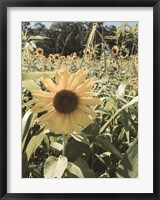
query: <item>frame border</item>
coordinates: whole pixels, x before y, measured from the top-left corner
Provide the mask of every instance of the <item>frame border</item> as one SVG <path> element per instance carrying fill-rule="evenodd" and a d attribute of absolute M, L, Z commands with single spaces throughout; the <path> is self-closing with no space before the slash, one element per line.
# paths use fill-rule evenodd
<path fill-rule="evenodd" d="M 15 200 L 19 199 L 24 200 L 28 199 L 32 200 L 37 199 L 47 199 L 45 200 L 57 199 L 61 200 L 66 198 L 73 199 L 92 199 L 90 198 L 99 199 L 112 199 L 116 200 L 121 199 L 137 199 L 135 200 L 149 199 L 160 200 L 160 194 L 159 190 L 160 186 L 160 146 L 159 148 L 160 138 L 159 134 L 160 130 L 160 123 L 158 123 L 160 120 L 160 92 L 158 91 L 160 88 L 160 77 L 159 79 L 160 71 L 159 67 L 160 63 L 160 0 L 76 0 L 78 1 L 70 0 L 22 0 L 0 0 L 0 66 L 0 130 L 0 199 L 7 200 Z M 49 193 L 45 194 L 35 193 L 7 193 L 7 7 L 57 7 L 63 7 L 153 7 L 153 21 L 154 28 L 153 33 L 154 37 L 153 46 L 154 44 L 153 57 L 154 62 L 153 65 L 153 81 L 154 79 L 153 87 L 153 126 L 153 142 L 154 140 L 153 149 L 154 154 L 153 157 L 153 193 L 138 193 L 140 194 L 126 193 L 117 194 L 109 193 L 93 194 L 89 193 L 87 194 L 77 193 L 71 194 L 62 193 L 64 194 L 54 193 L 55 194 Z"/>

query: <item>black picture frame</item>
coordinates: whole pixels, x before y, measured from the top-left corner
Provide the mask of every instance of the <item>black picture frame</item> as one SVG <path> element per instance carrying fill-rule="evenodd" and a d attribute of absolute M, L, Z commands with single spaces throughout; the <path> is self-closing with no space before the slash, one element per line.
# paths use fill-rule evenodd
<path fill-rule="evenodd" d="M 159 185 L 160 177 L 160 135 L 159 137 L 160 131 L 160 90 L 160 42 L 160 0 L 1 0 L 0 3 L 0 199 L 10 200 L 25 199 L 48 199 L 46 200 L 53 199 L 106 199 L 135 199 L 139 200 L 146 199 L 153 199 L 155 200 L 160 199 L 160 183 Z M 7 7 L 59 7 L 70 7 L 153 7 L 154 21 L 154 28 L 153 32 L 154 36 L 154 52 L 153 56 L 154 60 L 154 70 L 153 68 L 154 76 L 153 78 L 154 82 L 154 93 L 153 98 L 154 102 L 153 115 L 154 116 L 153 121 L 154 126 L 153 135 L 154 139 L 153 150 L 154 153 L 153 158 L 154 158 L 153 167 L 154 171 L 153 176 L 153 193 L 126 193 L 120 194 L 102 193 L 100 194 L 96 193 L 78 194 L 80 193 L 72 194 L 67 194 L 63 193 L 55 194 L 49 193 L 45 194 L 39 193 L 7 193 L 7 99 L 7 34 Z"/>

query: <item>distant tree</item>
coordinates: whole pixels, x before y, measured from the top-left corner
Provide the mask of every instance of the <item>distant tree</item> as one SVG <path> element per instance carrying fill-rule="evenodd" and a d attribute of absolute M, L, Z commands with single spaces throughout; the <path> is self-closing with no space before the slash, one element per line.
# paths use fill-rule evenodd
<path fill-rule="evenodd" d="M 27 31 L 25 30 L 30 31 L 31 29 L 31 23 L 29 22 L 22 22 L 22 31 Z"/>
<path fill-rule="evenodd" d="M 43 48 L 45 56 L 47 56 L 51 53 L 57 53 L 65 55 L 69 55 L 75 51 L 79 56 L 82 56 L 83 52 L 93 25 L 93 22 L 53 22 L 49 29 L 41 22 L 36 22 L 33 27 L 29 22 L 22 22 L 22 30 L 28 30 L 29 35 L 38 35 L 50 38 L 45 40 L 40 40 L 36 42 L 37 47 Z M 137 31 L 138 27 L 129 27 L 127 31 L 123 32 L 123 26 L 117 27 L 113 25 L 108 26 L 103 22 L 97 22 L 97 29 L 100 34 L 104 37 L 107 44 L 109 44 L 110 48 L 114 45 L 118 45 L 122 50 L 124 45 L 128 49 L 131 54 L 133 53 L 135 54 L 138 50 L 138 38 Z M 99 34 L 96 32 L 93 42 L 93 45 L 100 44 L 103 42 Z M 97 47 L 99 52 L 101 52 L 101 44 Z M 125 29 L 128 27 L 125 25 Z"/>

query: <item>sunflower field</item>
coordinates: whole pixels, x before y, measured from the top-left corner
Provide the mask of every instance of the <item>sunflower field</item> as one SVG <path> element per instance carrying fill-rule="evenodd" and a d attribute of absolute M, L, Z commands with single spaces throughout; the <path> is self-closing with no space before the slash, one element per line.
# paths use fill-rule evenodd
<path fill-rule="evenodd" d="M 112 31 L 110 32 L 101 31 L 99 23 L 94 22 L 74 35 L 81 36 L 82 40 L 76 39 L 77 43 L 72 40 L 73 32 L 64 34 L 62 30 L 56 35 L 54 45 L 54 52 L 49 45 L 53 42 L 51 37 L 44 32 L 32 33 L 32 31 L 22 29 L 22 137 L 22 178 L 138 178 L 138 25 L 129 25 L 124 22 L 121 26 L 111 27 Z M 76 29 L 77 24 L 75 22 L 72 26 L 72 30 Z M 60 36 L 64 35 L 65 40 L 61 43 Z M 53 33 L 60 30 L 52 27 Z M 102 22 L 101 26 L 105 29 Z"/>

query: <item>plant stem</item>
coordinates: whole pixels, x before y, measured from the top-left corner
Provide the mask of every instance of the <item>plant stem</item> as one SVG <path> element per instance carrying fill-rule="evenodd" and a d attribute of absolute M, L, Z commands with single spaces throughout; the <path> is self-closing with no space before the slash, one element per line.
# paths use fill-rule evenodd
<path fill-rule="evenodd" d="M 63 134 L 63 143 L 62 141 L 63 147 L 62 152 L 62 156 L 65 156 L 65 150 L 67 142 L 67 138 L 65 134 L 63 132 L 62 136 Z"/>

